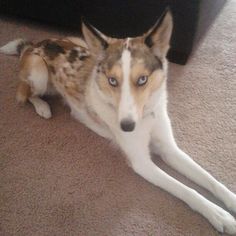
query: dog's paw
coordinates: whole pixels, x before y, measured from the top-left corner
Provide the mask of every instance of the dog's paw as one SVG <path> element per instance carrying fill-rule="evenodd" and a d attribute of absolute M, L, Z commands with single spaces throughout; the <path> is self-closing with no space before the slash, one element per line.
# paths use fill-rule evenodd
<path fill-rule="evenodd" d="M 208 219 L 210 222 L 219 232 L 231 234 L 236 234 L 236 221 L 233 216 L 226 211 L 216 205 L 213 204 L 208 210 L 209 215 Z"/>
<path fill-rule="evenodd" d="M 49 106 L 47 103 L 42 101 L 43 102 L 38 103 L 36 107 L 35 105 L 35 109 L 38 115 L 46 119 L 47 119 L 51 118 L 52 114 Z"/>

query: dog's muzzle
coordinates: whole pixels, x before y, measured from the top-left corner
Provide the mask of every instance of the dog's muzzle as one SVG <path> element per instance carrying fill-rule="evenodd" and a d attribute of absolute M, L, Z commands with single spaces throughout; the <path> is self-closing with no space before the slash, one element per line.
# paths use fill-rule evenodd
<path fill-rule="evenodd" d="M 133 120 L 129 119 L 124 119 L 122 120 L 121 121 L 120 126 L 122 130 L 126 132 L 130 132 L 134 130 L 135 126 L 135 122 Z"/>

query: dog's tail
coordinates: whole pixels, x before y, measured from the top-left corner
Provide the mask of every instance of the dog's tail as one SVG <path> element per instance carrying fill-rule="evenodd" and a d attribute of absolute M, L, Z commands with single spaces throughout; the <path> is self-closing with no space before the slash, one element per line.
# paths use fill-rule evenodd
<path fill-rule="evenodd" d="M 19 56 L 23 53 L 22 52 L 26 50 L 27 48 L 32 47 L 33 43 L 27 40 L 23 39 L 16 39 L 14 40 L 9 42 L 5 45 L 0 48 L 0 53 L 6 54 L 9 55 L 15 55 Z"/>

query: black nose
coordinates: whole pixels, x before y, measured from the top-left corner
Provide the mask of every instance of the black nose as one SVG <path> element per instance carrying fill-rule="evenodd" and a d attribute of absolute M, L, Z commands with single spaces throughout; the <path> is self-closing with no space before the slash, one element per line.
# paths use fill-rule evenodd
<path fill-rule="evenodd" d="M 135 122 L 133 120 L 127 119 L 123 119 L 120 124 L 121 129 L 126 132 L 130 132 L 134 130 L 135 126 Z"/>

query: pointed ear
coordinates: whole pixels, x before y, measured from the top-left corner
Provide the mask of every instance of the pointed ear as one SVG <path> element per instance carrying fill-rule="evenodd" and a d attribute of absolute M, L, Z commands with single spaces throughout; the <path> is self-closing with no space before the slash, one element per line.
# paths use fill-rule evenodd
<path fill-rule="evenodd" d="M 86 21 L 82 20 L 82 32 L 85 40 L 88 45 L 89 48 L 93 51 L 98 52 L 107 48 L 108 47 L 108 43 L 107 41 L 108 37 L 103 34 L 95 28 L 88 23 Z"/>
<path fill-rule="evenodd" d="M 169 44 L 172 32 L 173 24 L 172 16 L 171 12 L 169 8 L 167 8 L 160 18 L 158 20 L 154 26 L 143 36 L 145 37 L 144 41 L 147 46 L 153 49 L 154 53 L 161 58 L 165 57 L 167 53 L 169 48 Z"/>

